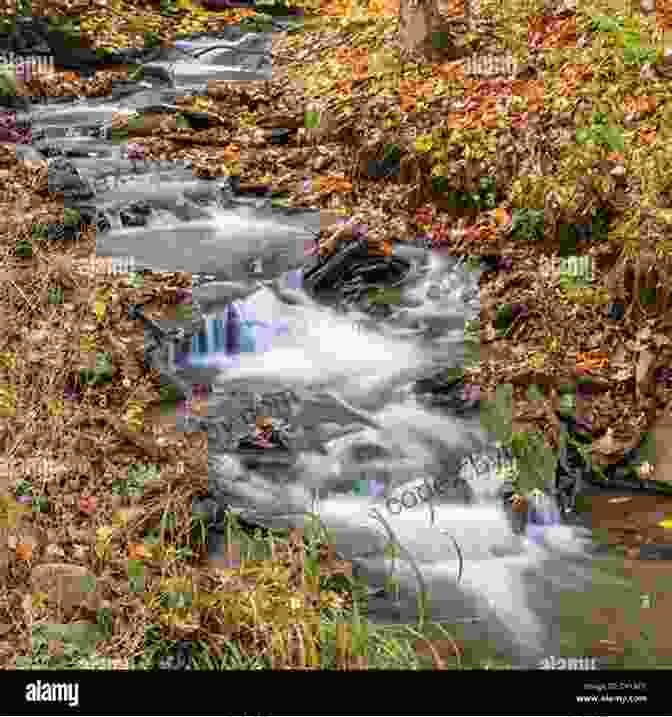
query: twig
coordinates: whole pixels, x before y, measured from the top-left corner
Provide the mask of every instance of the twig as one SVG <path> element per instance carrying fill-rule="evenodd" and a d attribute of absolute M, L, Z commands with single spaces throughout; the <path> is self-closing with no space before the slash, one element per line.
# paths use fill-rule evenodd
<path fill-rule="evenodd" d="M 10 283 L 12 283 L 12 284 L 22 296 L 31 309 L 35 308 L 31 302 L 28 299 L 20 287 L 17 286 L 14 281 L 10 279 Z"/>
<path fill-rule="evenodd" d="M 463 571 L 463 557 L 459 545 L 454 537 L 448 531 L 444 530 L 440 530 L 441 533 L 449 536 L 454 544 L 456 551 L 458 555 L 459 565 L 457 580 L 458 585 L 461 580 L 462 575 Z"/>
<path fill-rule="evenodd" d="M 390 541 L 398 548 L 399 552 L 404 554 L 407 560 L 410 564 L 415 574 L 420 590 L 421 599 L 420 600 L 422 606 L 421 613 L 420 625 L 424 624 L 424 615 L 427 604 L 427 589 L 426 584 L 414 558 L 406 548 L 400 544 L 389 524 L 377 509 L 374 508 L 369 511 L 369 515 L 382 524 L 385 528 L 388 534 Z"/>

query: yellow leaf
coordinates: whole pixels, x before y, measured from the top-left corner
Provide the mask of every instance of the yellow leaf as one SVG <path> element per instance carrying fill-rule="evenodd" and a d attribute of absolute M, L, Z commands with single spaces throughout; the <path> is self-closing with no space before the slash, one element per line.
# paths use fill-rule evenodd
<path fill-rule="evenodd" d="M 106 303 L 98 301 L 95 305 L 95 309 L 94 309 L 96 316 L 99 321 L 102 321 L 105 315 L 106 311 Z"/>
<path fill-rule="evenodd" d="M 104 542 L 108 542 L 111 538 L 115 532 L 115 528 L 111 526 L 102 526 L 97 529 L 96 533 L 96 537 L 97 541 Z"/>
<path fill-rule="evenodd" d="M 80 339 L 80 351 L 84 353 L 91 353 L 95 352 L 96 348 L 96 337 L 91 335 L 86 336 L 82 336 Z"/>
<path fill-rule="evenodd" d="M 16 355 L 11 352 L 4 352 L 0 354 L 0 365 L 4 368 L 11 369 L 15 369 L 15 363 Z"/>
<path fill-rule="evenodd" d="M 51 416 L 61 416 L 64 411 L 64 407 L 63 400 L 56 399 L 48 402 L 48 411 Z"/>

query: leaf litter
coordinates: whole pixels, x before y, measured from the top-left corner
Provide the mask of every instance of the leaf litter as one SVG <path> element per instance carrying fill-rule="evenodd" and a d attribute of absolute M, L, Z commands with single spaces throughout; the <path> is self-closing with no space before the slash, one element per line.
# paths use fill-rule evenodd
<path fill-rule="evenodd" d="M 191 159 L 196 176 L 239 175 L 246 186 L 262 185 L 289 205 L 323 210 L 320 251 L 333 251 L 337 240 L 347 238 L 341 219 L 356 216 L 366 224 L 372 249 L 384 252 L 396 241 L 415 241 L 426 220 L 437 247 L 448 254 L 503 257 L 510 262 L 510 273 L 485 273 L 481 278 L 480 362 L 464 369 L 466 379 L 490 397 L 498 386 L 513 385 L 512 423 L 531 422 L 555 449 L 560 429 L 554 413 L 558 386 L 588 374 L 598 389 L 587 408 L 594 435 L 594 455 L 611 461 L 633 446 L 667 414 L 672 386 L 656 378 L 669 361 L 668 297 L 669 202 L 665 129 L 671 79 L 666 55 L 647 65 L 628 64 L 590 24 L 597 7 L 552 13 L 539 1 L 537 16 L 517 4 L 504 12 L 483 2 L 472 18 L 471 57 L 514 55 L 531 80 L 500 72 L 499 80 L 466 77 L 467 61 L 409 62 L 397 51 L 395 3 L 370 6 L 370 16 L 355 18 L 336 4 L 316 22 L 309 12 L 304 33 L 274 33 L 274 71 L 270 83 L 210 83 L 206 97 L 179 99 L 180 108 L 207 113 L 209 128 L 197 131 L 169 116 L 146 117 L 135 125 L 122 115 L 114 125 L 143 148 L 145 159 Z M 160 400 L 158 376 L 143 365 L 144 335 L 124 316 L 127 303 L 145 303 L 149 316 L 162 319 L 175 303 L 176 290 L 190 288 L 190 276 L 180 274 L 149 275 L 137 289 L 95 257 L 95 228 L 86 226 L 74 246 L 40 244 L 29 261 L 12 252 L 17 240 L 29 239 L 34 225 L 63 222 L 62 199 L 48 192 L 46 162 L 19 162 L 11 145 L 0 145 L 2 193 L 0 315 L 5 338 L 0 373 L 0 444 L 11 468 L 1 479 L 8 496 L 23 482 L 27 501 L 7 500 L 3 513 L 10 532 L 22 522 L 35 527 L 37 538 L 8 535 L 14 550 L 0 561 L 5 571 L 0 607 L 26 649 L 22 600 L 28 564 L 85 565 L 116 616 L 129 628 L 109 641 L 104 653 L 127 661 L 140 651 L 145 626 L 158 617 L 171 636 L 233 636 L 235 623 L 248 626 L 236 636 L 247 646 L 274 655 L 267 633 L 253 627 L 249 603 L 220 600 L 221 579 L 203 564 L 202 545 L 193 562 L 178 559 L 165 540 L 183 544 L 191 525 L 191 498 L 207 492 L 206 440 L 153 421 Z M 48 14 L 79 15 L 89 46 L 140 47 L 146 40 L 135 30 L 148 24 L 170 45 L 178 33 L 217 29 L 255 14 L 245 10 L 210 13 L 188 2 L 177 5 L 178 23 L 154 6 L 102 1 L 49 3 Z M 561 227 L 587 221 L 600 205 L 611 209 L 607 235 L 577 238 L 573 252 L 593 258 L 595 284 L 587 291 L 561 291 L 557 257 Z M 18 94 L 103 97 L 133 69 L 100 70 L 92 80 L 65 71 L 16 84 Z M 111 489 L 139 462 L 159 464 L 161 479 L 139 497 L 114 496 Z M 478 179 L 496 178 L 496 205 L 458 209 L 439 187 L 478 196 Z M 166 592 L 165 571 L 182 583 L 182 594 L 202 594 L 202 600 L 161 615 L 156 606 Z M 85 367 L 96 353 L 105 351 L 113 368 L 110 381 L 82 385 L 70 367 Z M 252 570 L 270 607 L 276 585 L 291 586 L 294 579 L 264 561 Z M 639 29 L 654 40 L 672 23 L 672 4 L 638 17 Z M 524 304 L 529 309 L 504 338 L 492 327 L 499 306 Z M 126 555 L 146 565 L 146 597 L 127 591 Z M 313 666 L 314 614 L 307 611 L 303 624 L 303 667 Z M 381 162 L 395 146 L 399 165 L 384 178 L 369 176 L 372 163 Z M 625 322 L 617 324 L 606 317 L 605 295 L 626 303 Z M 533 407 L 526 391 L 531 382 L 550 388 L 548 402 Z M 542 213 L 542 234 L 517 218 L 529 208 Z M 655 273 L 656 303 L 646 308 L 638 295 Z M 48 289 L 55 282 L 62 287 L 64 302 L 47 310 Z M 644 479 L 666 480 L 658 461 L 641 466 Z M 48 620 L 48 598 L 30 606 L 34 618 Z M 159 548 L 147 543 L 147 533 L 160 528 Z M 288 131 L 288 143 L 274 143 L 279 128 Z M 120 420 L 135 405 L 133 427 Z M 464 8 L 453 3 L 447 13 L 461 18 Z M 39 469 L 27 468 L 36 457 L 44 460 Z M 539 48 L 554 58 L 544 66 Z M 603 83 L 613 83 L 614 93 L 602 93 Z M 278 582 L 263 583 L 267 570 Z M 570 142 L 576 131 L 585 143 Z M 35 14 L 48 8 L 35 1 Z"/>

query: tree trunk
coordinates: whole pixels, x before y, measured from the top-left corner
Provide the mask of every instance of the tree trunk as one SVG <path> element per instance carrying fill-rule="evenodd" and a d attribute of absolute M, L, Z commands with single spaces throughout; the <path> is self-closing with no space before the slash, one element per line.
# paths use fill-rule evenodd
<path fill-rule="evenodd" d="M 448 28 L 448 24 L 438 11 L 438 0 L 400 0 L 400 11 L 399 40 L 403 53 L 410 57 L 417 56 L 431 62 L 444 62 L 459 58 L 464 54 L 463 50 L 456 45 L 453 35 Z M 465 7 L 468 7 L 468 0 L 466 0 Z"/>

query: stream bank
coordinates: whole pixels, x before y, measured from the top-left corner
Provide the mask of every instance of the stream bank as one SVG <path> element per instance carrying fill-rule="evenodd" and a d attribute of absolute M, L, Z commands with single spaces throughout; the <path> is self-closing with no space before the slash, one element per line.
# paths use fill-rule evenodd
<path fill-rule="evenodd" d="M 178 169 L 170 158 L 163 167 L 142 159 L 122 159 L 106 132 L 116 113 L 128 109 L 155 115 L 176 113 L 177 99 L 166 74 L 157 73 L 157 82 L 117 101 L 80 102 L 77 107 L 42 108 L 31 118 L 35 134 L 32 159 L 64 153 L 69 161 L 49 164 L 48 189 L 63 192 L 70 208 L 78 208 L 96 224 L 95 252 L 101 258 L 132 259 L 132 267 L 180 274 L 209 269 L 219 256 L 222 263 L 206 276 L 200 295 L 209 318 L 237 301 L 239 311 L 254 309 L 248 324 L 263 328 L 272 338 L 259 340 L 259 353 L 241 352 L 236 365 L 191 367 L 180 383 L 170 380 L 179 372 L 163 370 L 165 382 L 185 389 L 183 397 L 188 398 L 193 384 L 214 386 L 207 410 L 216 421 L 184 421 L 207 434 L 210 490 L 228 508 L 245 502 L 261 513 L 305 509 L 313 487 L 322 489 L 341 547 L 366 556 L 360 566 L 373 590 L 381 588 L 386 568 L 381 543 L 366 516 L 370 496 L 343 494 L 360 481 L 383 483 L 386 491 L 400 489 L 421 476 L 430 480 L 459 467 L 463 457 L 481 452 L 484 443 L 477 413 L 463 421 L 464 408 L 457 399 L 442 412 L 414 404 L 413 385 L 462 364 L 464 322 L 473 315 L 478 279 L 449 257 L 427 251 L 409 252 L 402 242 L 390 242 L 397 265 L 380 258 L 362 260 L 359 272 L 345 277 L 333 300 L 349 288 L 348 302 L 331 301 L 290 281 L 288 272 L 311 274 L 305 246 L 320 226 L 319 219 L 307 231 L 301 223 L 266 207 L 267 199 L 255 197 L 245 212 L 229 181 L 189 179 L 188 166 Z M 458 530 L 457 540 L 473 563 L 469 591 L 454 588 L 454 544 L 422 531 L 410 510 L 394 528 L 408 538 L 415 535 L 414 554 L 427 562 L 440 598 L 438 618 L 480 616 L 468 640 L 495 634 L 516 661 L 529 665 L 558 644 L 543 615 L 542 603 L 555 604 L 537 584 L 557 570 L 558 581 L 568 581 L 569 557 L 550 556 L 514 538 L 497 504 L 470 512 L 462 504 L 494 497 L 497 483 L 489 469 L 459 483 L 444 507 L 445 522 Z M 279 456 L 264 450 L 238 456 L 234 443 L 259 415 L 259 409 L 276 420 L 299 424 L 295 450 Z M 363 269 L 378 263 L 383 285 L 390 274 L 408 279 L 398 266 L 415 269 L 406 296 L 376 304 L 362 286 Z M 403 622 L 415 617 L 413 578 L 404 575 L 403 596 L 393 608 L 384 599 L 373 605 L 373 618 Z M 508 595 L 496 586 L 512 570 L 524 570 L 531 571 L 529 593 L 538 592 L 540 603 L 521 608 L 530 598 L 522 587 Z M 144 351 L 151 356 L 167 347 L 148 336 Z M 216 329 L 195 322 L 189 326 L 205 329 L 205 354 Z M 280 228 L 269 241 L 269 218 L 283 216 Z M 283 517 L 252 514 L 247 518 L 269 525 Z M 271 398 L 281 393 L 288 407 L 277 409 Z M 586 567 L 582 577 L 584 590 L 594 574 Z M 491 527 L 492 539 L 482 541 L 483 524 Z M 179 246 L 192 247 L 192 255 L 180 257 Z M 572 543 L 572 531 L 560 531 L 562 540 Z M 351 355 L 341 355 L 344 346 L 358 347 Z M 197 258 L 199 244 L 212 253 Z M 192 293 L 199 300 L 200 276 Z M 364 524 L 351 525 L 358 511 Z M 272 479 L 285 472 L 279 486 Z M 253 421 L 237 418 L 239 411 Z"/>

